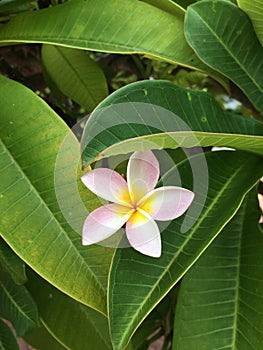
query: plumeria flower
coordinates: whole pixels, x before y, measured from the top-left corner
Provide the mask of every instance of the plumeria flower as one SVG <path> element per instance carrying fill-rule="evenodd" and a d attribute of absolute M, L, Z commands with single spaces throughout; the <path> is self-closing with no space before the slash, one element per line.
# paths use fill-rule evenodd
<path fill-rule="evenodd" d="M 167 186 L 154 189 L 157 184 L 160 174 L 159 163 L 152 151 L 147 151 L 143 152 L 136 152 L 129 158 L 127 169 L 127 181 L 120 174 L 113 170 L 106 168 L 98 168 L 90 171 L 80 178 L 86 187 L 100 197 L 111 202 L 98 208 L 89 214 L 84 223 L 83 228 L 83 245 L 88 245 L 96 243 L 106 239 L 115 233 L 126 223 L 126 235 L 131 246 L 136 250 L 146 255 L 153 257 L 161 257 L 161 238 L 159 229 L 155 220 L 164 221 L 172 220 L 182 215 L 188 208 L 193 201 L 194 195 L 192 191 L 179 187 L 171 186 Z"/>

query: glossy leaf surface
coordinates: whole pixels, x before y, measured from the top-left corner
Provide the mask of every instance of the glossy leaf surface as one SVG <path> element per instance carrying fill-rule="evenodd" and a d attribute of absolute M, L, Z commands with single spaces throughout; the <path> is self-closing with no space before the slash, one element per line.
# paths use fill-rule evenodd
<path fill-rule="evenodd" d="M 5 241 L 11 246 L 15 253 L 43 277 L 74 298 L 105 313 L 106 305 L 105 298 L 106 294 L 105 290 L 109 265 L 112 254 L 111 249 L 95 246 L 84 248 L 81 243 L 81 226 L 88 212 L 85 203 L 90 209 L 99 206 L 99 200 L 79 183 L 78 185 L 79 145 L 73 134 L 59 117 L 38 97 L 32 92 L 19 84 L 5 78 L 0 77 L 0 91 L 2 98 L 0 114 L 1 118 L 0 137 L 0 175 L 1 211 L 0 232 Z M 66 142 L 68 152 L 65 147 L 59 154 L 63 142 Z M 62 207 L 64 215 L 68 214 L 67 221 L 61 212 Z M 57 175 L 54 183 L 54 174 Z"/>
<path fill-rule="evenodd" d="M 250 19 L 240 8 L 228 1 L 217 1 L 210 0 L 199 2 L 190 6 L 187 11 L 185 21 L 185 26 L 186 38 L 199 57 L 207 64 L 225 75 L 237 84 L 259 111 L 263 113 L 263 48 L 256 35 Z"/>
<path fill-rule="evenodd" d="M 85 165 L 100 157 L 130 152 L 141 149 L 152 149 L 203 146 L 226 146 L 257 153 L 263 155 L 263 123 L 235 114 L 223 111 L 213 98 L 207 93 L 182 88 L 168 81 L 142 81 L 127 86 L 114 93 L 102 102 L 93 113 L 86 124 L 82 140 L 82 158 Z"/>
<path fill-rule="evenodd" d="M 184 34 L 184 11 L 176 6 L 176 16 L 141 1 L 119 0 L 108 2 L 106 7 L 104 0 L 74 0 L 57 6 L 30 13 L 23 14 L 14 18 L 8 23 L 0 28 L 0 42 L 39 42 L 104 52 L 133 54 L 138 53 L 154 58 L 209 72 L 221 81 L 223 77 L 205 65 L 195 54 L 186 41 Z M 147 21 L 144 20 L 147 13 Z"/>
<path fill-rule="evenodd" d="M 174 326 L 174 333 L 173 350 L 186 350 L 192 348 L 208 350 L 214 348 L 258 350 L 262 348 L 263 340 L 263 282 L 262 275 L 263 257 L 262 253 L 263 247 L 263 237 L 258 225 L 259 211 L 256 191 L 252 191 L 245 200 L 238 212 L 217 237 L 187 274 L 183 280 L 179 294 Z"/>

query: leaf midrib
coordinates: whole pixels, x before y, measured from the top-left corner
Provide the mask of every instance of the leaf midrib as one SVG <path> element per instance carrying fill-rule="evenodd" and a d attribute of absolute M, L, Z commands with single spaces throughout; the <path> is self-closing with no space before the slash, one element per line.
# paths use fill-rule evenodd
<path fill-rule="evenodd" d="M 258 89 L 261 92 L 263 92 L 263 88 L 259 85 L 258 84 L 254 79 L 248 72 L 241 64 L 241 63 L 238 59 L 238 57 L 233 55 L 231 51 L 224 44 L 219 37 L 213 30 L 207 22 L 205 22 L 199 13 L 192 8 L 191 10 L 198 16 L 203 23 L 216 39 L 218 39 L 219 42 L 223 48 L 224 49 L 225 49 L 231 58 L 237 63 L 240 68 L 249 78 Z M 218 68 L 215 67 L 209 63 L 206 62 L 211 68 L 216 69 L 220 73 L 222 73 L 226 75 L 225 72 L 223 72 Z M 236 79 L 228 75 L 228 77 L 232 80 L 238 81 Z M 247 90 L 243 89 L 243 88 L 240 84 L 241 89 L 245 91 Z M 200 57 L 198 54 L 198 52 L 196 52 L 199 57 L 200 59 Z"/>
<path fill-rule="evenodd" d="M 21 314 L 32 323 L 35 323 L 35 321 L 28 316 L 23 310 L 10 293 L 8 289 L 7 290 L 4 284 L 3 284 L 1 280 L 0 281 L 0 285 L 5 293 L 7 297 L 11 302 L 11 304 L 15 306 L 15 310 L 16 308 L 19 312 Z"/>
<path fill-rule="evenodd" d="M 85 260 L 82 256 L 78 251 L 76 247 L 69 238 L 62 226 L 58 220 L 54 215 L 35 187 L 22 168 L 16 160 L 9 151 L 9 150 L 1 138 L 0 140 L 0 144 L 2 144 L 4 150 L 7 154 L 9 158 L 17 167 L 20 171 L 25 181 L 27 181 L 32 189 L 32 191 L 44 206 L 47 211 L 49 212 L 50 216 L 55 222 L 63 233 L 64 233 L 64 237 L 69 243 L 69 244 L 76 254 L 81 260 L 84 265 L 97 283 L 101 290 L 101 291 L 105 297 L 106 293 L 104 288 L 99 280 L 97 279 L 95 274 L 94 274 Z M 21 257 L 21 254 L 13 247 L 16 254 L 24 261 L 24 257 Z M 102 313 L 102 310 L 96 309 L 99 312 L 104 314 L 104 310 Z M 35 268 L 29 264 L 31 263 L 27 262 L 33 269 Z M 60 290 L 61 286 L 56 285 Z M 70 294 L 68 290 L 68 294 L 71 295 L 71 292 Z M 95 308 L 93 304 L 92 308 Z"/>
<path fill-rule="evenodd" d="M 80 76 L 78 70 L 76 70 L 74 64 L 73 66 L 67 56 L 63 53 L 59 46 L 54 45 L 56 50 L 57 50 L 60 55 L 61 55 L 62 59 L 64 59 L 69 66 L 79 79 L 81 83 L 84 88 L 88 93 L 94 105 L 96 105 L 96 101 L 92 92 L 90 89 L 90 86 L 87 86 L 84 80 L 83 81 L 81 74 Z M 88 61 L 88 56 L 87 59 Z"/>

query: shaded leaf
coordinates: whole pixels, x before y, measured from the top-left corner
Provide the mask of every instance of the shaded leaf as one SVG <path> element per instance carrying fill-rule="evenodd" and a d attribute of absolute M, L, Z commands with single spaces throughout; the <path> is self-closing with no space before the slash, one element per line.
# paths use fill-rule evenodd
<path fill-rule="evenodd" d="M 191 269 L 184 278 L 180 289 L 175 318 L 173 348 L 175 350 L 187 350 L 193 348 L 208 350 L 213 348 L 220 349 L 232 349 L 261 350 L 263 342 L 263 280 L 262 275 L 263 257 L 262 253 L 263 247 L 263 237 L 258 226 L 258 221 L 260 213 L 257 200 L 256 191 L 252 191 L 245 200 L 237 213 Z"/>
<path fill-rule="evenodd" d="M 249 18 L 240 8 L 228 1 L 217 1 L 210 0 L 206 1 L 202 1 L 192 5 L 187 9 L 185 21 L 185 31 L 188 42 L 202 60 L 211 67 L 217 70 L 235 82 L 243 91 L 259 111 L 263 114 L 263 62 L 262 58 L 263 54 L 263 48 L 258 40 L 251 22 Z M 226 22 L 225 18 L 229 19 Z"/>
<path fill-rule="evenodd" d="M 27 333 L 25 337 L 24 338 L 28 344 L 29 344 L 38 350 L 45 350 L 49 349 L 56 350 L 65 350 L 66 348 L 62 345 L 53 337 L 51 335 L 42 324 L 41 327 L 40 327 L 36 329 L 31 332 Z"/>
<path fill-rule="evenodd" d="M 19 348 L 15 338 L 11 330 L 7 324 L 2 320 L 0 318 L 0 350 L 19 350 Z"/>
<path fill-rule="evenodd" d="M 38 317 L 38 313 L 36 305 L 30 294 L 24 286 L 19 286 L 14 283 L 11 278 L 7 273 L 0 271 L 0 316 L 10 321 L 14 327 L 18 336 L 21 337 L 28 331 L 33 328 L 37 327 Z"/>
<path fill-rule="evenodd" d="M 86 53 L 80 50 L 50 45 L 42 45 L 42 63 L 44 64 L 46 73 L 48 73 L 51 79 L 64 94 L 82 106 L 86 108 L 87 111 L 91 112 L 96 106 L 100 102 L 108 95 L 107 83 L 102 70 Z"/>
<path fill-rule="evenodd" d="M 25 265 L 24 263 L 12 250 L 0 236 L 0 265 L 9 273 L 16 284 L 24 284 L 27 280 L 26 274 L 25 271 Z"/>
<path fill-rule="evenodd" d="M 62 293 L 39 277 L 31 272 L 29 275 L 29 279 L 27 286 L 35 299 L 39 309 L 41 319 L 44 325 L 55 338 L 68 349 L 77 350 L 82 350 L 86 348 L 101 350 L 107 350 L 112 348 L 109 336 L 108 325 L 107 318 L 96 311 L 78 302 Z"/>

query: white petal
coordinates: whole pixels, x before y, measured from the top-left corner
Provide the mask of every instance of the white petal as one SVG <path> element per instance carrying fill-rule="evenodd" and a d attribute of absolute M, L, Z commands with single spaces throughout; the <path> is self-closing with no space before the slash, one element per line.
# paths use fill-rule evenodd
<path fill-rule="evenodd" d="M 145 255 L 153 257 L 161 257 L 161 239 L 159 229 L 156 223 L 152 218 L 142 211 L 136 211 L 129 219 L 126 224 L 126 234 L 129 242 L 134 249 L 140 252 Z"/>
<path fill-rule="evenodd" d="M 147 151 L 143 152 L 135 152 L 130 158 L 128 163 L 127 172 L 127 180 L 131 198 L 132 202 L 135 204 L 147 193 L 154 189 L 157 183 L 160 173 L 158 160 L 154 155 L 152 151 Z"/>
<path fill-rule="evenodd" d="M 134 211 L 126 207 L 116 204 L 107 204 L 109 205 L 102 206 L 98 208 L 89 214 L 84 223 L 82 233 L 82 239 L 83 245 L 88 245 L 92 244 L 97 243 L 109 237 L 122 227 L 129 218 Z"/>
<path fill-rule="evenodd" d="M 180 216 L 188 209 L 194 198 L 194 193 L 191 191 L 180 187 L 170 186 L 165 186 L 154 190 L 143 198 L 139 207 L 150 215 L 156 220 L 165 221 L 174 219 Z"/>
<path fill-rule="evenodd" d="M 130 198 L 127 183 L 123 177 L 115 171 L 110 169 L 104 168 L 99 168 L 90 171 L 81 177 L 82 181 L 86 187 L 98 196 L 102 198 L 112 202 L 117 203 L 124 205 L 130 205 Z"/>

